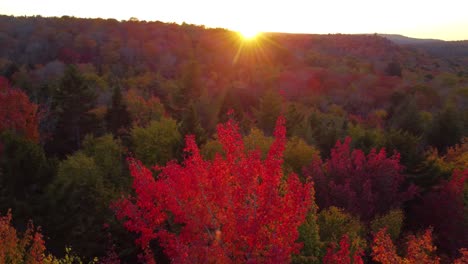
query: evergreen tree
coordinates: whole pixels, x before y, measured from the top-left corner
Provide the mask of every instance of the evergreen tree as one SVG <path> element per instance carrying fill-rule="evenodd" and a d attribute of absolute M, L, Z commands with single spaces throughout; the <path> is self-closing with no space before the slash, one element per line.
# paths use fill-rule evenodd
<path fill-rule="evenodd" d="M 261 99 L 258 108 L 253 111 L 257 120 L 258 126 L 260 128 L 268 135 L 272 135 L 275 125 L 277 119 L 281 113 L 282 99 L 281 95 L 277 92 L 272 90 L 267 90 Z"/>
<path fill-rule="evenodd" d="M 459 142 L 461 140 L 462 136 L 467 135 L 467 131 L 464 131 L 462 121 L 463 123 L 463 119 L 461 115 L 455 108 L 453 105 L 448 105 L 436 116 L 431 129 L 428 136 L 428 143 L 433 146 L 437 148 L 441 153 L 445 151 L 447 147 L 452 146 Z"/>
<path fill-rule="evenodd" d="M 294 103 L 290 103 L 287 108 L 287 110 L 285 114 L 286 122 L 287 136 L 300 136 L 303 129 L 304 129 L 304 125 L 305 115 L 298 108 L 298 104 Z"/>
<path fill-rule="evenodd" d="M 200 68 L 199 64 L 196 60 L 192 59 L 186 66 L 183 73 L 182 79 L 182 83 L 181 96 L 182 100 L 181 103 L 186 103 L 197 98 L 201 95 L 202 89 L 202 84 Z"/>
<path fill-rule="evenodd" d="M 385 70 L 385 73 L 389 76 L 393 76 L 402 77 L 402 69 L 400 63 L 396 61 L 391 61 L 387 66 Z"/>
<path fill-rule="evenodd" d="M 204 144 L 207 140 L 207 136 L 205 131 L 201 125 L 199 114 L 196 108 L 195 102 L 191 102 L 187 108 L 184 112 L 182 118 L 181 129 L 181 133 L 184 135 L 194 135 L 197 143 L 200 145 Z"/>
<path fill-rule="evenodd" d="M 240 103 L 241 98 L 237 92 L 236 94 L 236 91 L 234 87 L 230 87 L 224 92 L 224 96 L 223 96 L 218 118 L 220 122 L 224 122 L 228 121 L 231 117 L 238 121 L 239 123 L 244 117 L 244 115 L 241 102 Z M 229 113 L 232 109 L 233 113 Z M 233 114 L 233 116 L 230 115 Z"/>
<path fill-rule="evenodd" d="M 122 99 L 122 95 L 120 87 L 115 87 L 113 92 L 112 99 L 112 103 L 108 110 L 106 114 L 106 118 L 107 130 L 115 135 L 119 135 L 131 126 L 131 118 L 126 106 Z"/>
<path fill-rule="evenodd" d="M 95 117 L 88 112 L 94 107 L 96 96 L 89 82 L 86 81 L 75 66 L 72 65 L 67 67 L 63 77 L 60 82 L 59 86 L 55 93 L 54 98 L 53 112 L 56 117 L 56 127 L 55 134 L 52 139 L 46 146 L 51 153 L 62 157 L 80 148 L 81 141 L 86 134 L 92 132 L 96 122 Z"/>

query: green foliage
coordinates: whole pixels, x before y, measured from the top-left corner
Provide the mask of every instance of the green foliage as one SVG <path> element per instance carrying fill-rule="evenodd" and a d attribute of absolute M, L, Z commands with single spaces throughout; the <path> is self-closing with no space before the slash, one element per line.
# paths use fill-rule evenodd
<path fill-rule="evenodd" d="M 353 139 L 352 143 L 354 148 L 363 150 L 366 154 L 373 148 L 381 148 L 384 143 L 384 136 L 383 132 L 379 129 L 375 128 L 366 128 L 361 125 L 357 124 L 358 125 L 349 125 L 349 136 Z"/>
<path fill-rule="evenodd" d="M 107 130 L 115 135 L 119 135 L 123 133 L 131 126 L 131 118 L 126 105 L 123 101 L 121 90 L 119 87 L 115 87 L 113 93 L 111 106 L 108 108 L 105 119 L 106 119 Z"/>
<path fill-rule="evenodd" d="M 328 208 L 321 211 L 318 215 L 318 224 L 320 228 L 320 238 L 324 245 L 329 245 L 331 242 L 337 246 L 343 235 L 348 235 L 352 243 L 351 247 L 353 252 L 359 248 L 363 249 L 366 248 L 366 244 L 365 235 L 366 231 L 364 226 L 359 220 L 359 219 L 347 213 L 343 210 L 339 208 L 333 206 Z"/>
<path fill-rule="evenodd" d="M 59 243 L 63 246 L 66 243 L 70 243 L 83 255 L 91 256 L 104 249 L 101 227 L 111 215 L 108 208 L 111 196 L 108 189 L 105 188 L 104 181 L 101 170 L 92 157 L 87 156 L 82 152 L 78 152 L 70 156 L 59 164 L 57 176 L 48 189 L 48 200 L 53 211 L 50 215 L 46 228 L 49 234 L 53 235 L 54 239 L 52 243 Z"/>
<path fill-rule="evenodd" d="M 314 147 L 309 145 L 302 139 L 298 137 L 293 137 L 287 140 L 286 147 L 284 153 L 284 168 L 287 171 L 292 171 L 296 173 L 301 174 L 303 167 L 311 163 L 313 158 L 319 155 L 319 151 Z M 263 160 L 266 156 L 270 147 L 275 138 L 266 136 L 259 128 L 252 128 L 249 134 L 243 138 L 246 152 L 247 151 L 259 150 Z M 216 153 L 223 153 L 222 146 L 218 140 L 210 140 L 202 147 L 201 152 L 206 159 L 213 159 Z"/>
<path fill-rule="evenodd" d="M 69 154 L 78 149 L 84 136 L 95 128 L 96 122 L 94 118 L 89 112 L 94 106 L 96 98 L 95 90 L 83 77 L 75 66 L 68 66 L 54 95 L 53 112 L 57 119 L 56 131 L 53 140 L 48 142 L 48 149 L 53 153 L 63 156 Z"/>
<path fill-rule="evenodd" d="M 451 174 L 451 169 L 447 167 L 442 157 L 439 156 L 437 149 L 432 148 L 424 153 L 424 158 L 420 164 L 410 176 L 410 179 L 417 185 L 424 188 L 424 189 L 428 189 L 436 185 L 443 179 L 448 179 Z"/>
<path fill-rule="evenodd" d="M 284 153 L 284 168 L 288 171 L 292 171 L 299 174 L 302 172 L 302 168 L 307 165 L 310 164 L 313 158 L 319 155 L 319 151 L 314 147 L 309 145 L 302 139 L 298 137 L 293 137 L 288 139 L 286 145 Z M 275 138 L 267 136 L 259 128 L 252 128 L 249 134 L 243 137 L 246 152 L 247 151 L 259 150 L 261 155 L 262 159 L 266 158 L 269 149 Z M 216 140 L 209 140 L 202 148 L 201 152 L 207 159 L 213 159 L 216 153 L 223 153 L 221 144 Z"/>
<path fill-rule="evenodd" d="M 392 128 L 397 129 L 401 129 L 409 132 L 416 136 L 419 136 L 423 134 L 427 125 L 425 121 L 424 116 L 420 111 L 413 96 L 408 95 L 400 93 L 396 93 L 391 97 L 392 105 L 389 111 L 390 113 L 390 118 L 389 123 Z"/>
<path fill-rule="evenodd" d="M 257 121 L 257 126 L 261 129 L 268 135 L 272 135 L 274 127 L 275 127 L 276 121 L 281 113 L 282 101 L 283 100 L 279 93 L 271 89 L 266 91 L 264 95 L 261 98 L 257 109 L 253 110 Z"/>
<path fill-rule="evenodd" d="M 265 158 L 272 143 L 273 143 L 274 139 L 273 137 L 266 136 L 263 131 L 257 128 L 252 128 L 249 134 L 248 135 L 244 137 L 244 143 L 246 151 L 259 150 L 260 150 L 263 159 Z"/>
<path fill-rule="evenodd" d="M 83 142 L 83 153 L 89 157 L 92 157 L 99 168 L 103 177 L 104 184 L 109 188 L 114 187 L 121 190 L 129 186 L 130 177 L 124 174 L 123 157 L 124 155 L 122 143 L 119 139 L 114 139 L 110 133 L 101 137 L 96 138 L 90 135 L 86 136 Z"/>
<path fill-rule="evenodd" d="M 313 158 L 318 157 L 320 153 L 317 149 L 312 146 L 308 145 L 304 140 L 298 137 L 293 137 L 288 139 L 284 153 L 284 165 L 286 168 L 291 170 L 298 174 L 302 173 L 302 168 L 307 165 L 311 164 Z"/>
<path fill-rule="evenodd" d="M 449 104 L 444 107 L 442 111 L 435 116 L 433 124 L 428 136 L 428 143 L 433 146 L 437 148 L 442 153 L 447 147 L 452 146 L 459 142 L 463 136 L 466 136 L 468 132 L 464 130 L 463 117 L 459 111 L 453 105 Z"/>
<path fill-rule="evenodd" d="M 296 103 L 289 103 L 285 114 L 286 123 L 287 135 L 288 137 L 295 136 L 300 136 L 304 133 L 305 127 L 305 113 L 301 112 L 300 105 Z"/>
<path fill-rule="evenodd" d="M 26 222 L 31 216 L 42 212 L 42 206 L 41 202 L 44 189 L 51 179 L 53 174 L 53 165 L 46 157 L 42 148 L 37 144 L 27 139 L 9 132 L 0 133 L 0 143 L 1 147 L 0 154 L 0 211 L 5 211 L 12 207 L 16 219 L 21 222 Z"/>
<path fill-rule="evenodd" d="M 60 163 L 58 169 L 57 177 L 54 185 L 61 185 L 64 187 L 58 195 L 65 195 L 69 190 L 72 185 L 76 184 L 82 187 L 87 186 L 94 188 L 102 186 L 103 183 L 101 173 L 93 158 L 87 156 L 82 152 L 78 152 L 73 155 L 67 157 L 67 159 Z"/>
<path fill-rule="evenodd" d="M 335 145 L 336 141 L 345 137 L 347 133 L 348 127 L 348 122 L 346 118 L 343 114 L 337 113 L 323 113 L 319 111 L 315 110 L 310 114 L 308 122 L 311 129 L 311 133 L 314 143 L 314 145 L 318 147 L 322 156 L 328 156 L 333 146 Z"/>
<path fill-rule="evenodd" d="M 218 118 L 220 122 L 225 122 L 229 120 L 229 118 L 233 118 L 235 120 L 239 122 L 243 121 L 245 117 L 241 96 L 237 92 L 236 88 L 230 85 L 223 93 L 221 96 L 221 103 L 220 108 L 218 114 Z"/>
<path fill-rule="evenodd" d="M 246 151 L 252 151 L 259 150 L 261 155 L 262 159 L 265 159 L 267 155 L 269 149 L 275 138 L 267 136 L 259 129 L 255 127 L 251 129 L 249 134 L 243 137 L 244 146 Z M 217 153 L 224 155 L 224 151 L 221 144 L 217 138 L 208 140 L 206 144 L 201 148 L 201 152 L 204 157 L 210 160 L 214 159 L 214 158 Z"/>
<path fill-rule="evenodd" d="M 436 81 L 446 88 L 454 87 L 457 84 L 458 80 L 457 76 L 456 75 L 452 73 L 444 72 L 445 73 L 438 74 L 436 78 Z"/>
<path fill-rule="evenodd" d="M 66 247 L 65 249 L 65 253 L 64 257 L 60 258 L 52 257 L 53 256 L 48 256 L 48 258 L 44 260 L 44 264 L 95 264 L 99 263 L 97 258 L 94 258 L 88 262 L 85 261 L 80 257 L 73 252 L 71 247 Z"/>
<path fill-rule="evenodd" d="M 420 118 L 421 116 L 423 130 L 425 131 L 425 134 L 427 134 L 432 125 L 433 120 L 433 116 L 432 113 L 425 111 L 421 111 L 419 112 Z"/>
<path fill-rule="evenodd" d="M 201 153 L 205 159 L 209 160 L 213 160 L 215 157 L 215 155 L 219 153 L 220 154 L 224 155 L 224 152 L 222 144 L 216 139 L 210 139 L 203 145 L 201 149 Z"/>
<path fill-rule="evenodd" d="M 122 147 L 119 140 L 114 140 L 111 134 L 96 138 L 87 135 L 83 143 L 83 149 L 69 156 L 59 164 L 57 176 L 48 189 L 48 196 L 49 206 L 52 211 L 46 227 L 50 234 L 54 236 L 53 243 L 71 243 L 78 252 L 82 255 L 90 257 L 105 251 L 106 243 L 106 235 L 102 227 L 105 223 L 110 225 L 114 220 L 113 215 L 109 208 L 109 203 L 123 192 L 130 184 L 130 178 L 122 169 Z"/>
<path fill-rule="evenodd" d="M 200 96 L 203 88 L 203 84 L 201 78 L 200 64 L 196 60 L 192 59 L 184 66 L 181 81 L 181 89 L 177 100 L 180 108 L 185 108 L 190 100 L 194 100 Z"/>
<path fill-rule="evenodd" d="M 384 215 L 376 217 L 371 223 L 370 229 L 374 234 L 381 230 L 382 228 L 386 228 L 387 233 L 388 233 L 394 242 L 400 235 L 403 223 L 404 217 L 404 212 L 400 209 L 396 209 L 390 211 Z"/>
<path fill-rule="evenodd" d="M 299 228 L 299 237 L 298 242 L 304 243 L 299 255 L 293 256 L 293 263 L 320 263 L 321 255 L 322 254 L 321 249 L 323 245 L 320 240 L 319 230 L 319 226 L 317 222 L 317 214 L 318 208 L 315 202 L 313 202 L 308 211 L 306 218 L 304 222 Z M 311 188 L 311 196 L 313 197 L 312 201 L 315 201 L 315 193 L 314 188 Z"/>
<path fill-rule="evenodd" d="M 147 166 L 151 166 L 155 164 L 163 164 L 175 158 L 176 151 L 180 143 L 181 138 L 176 121 L 169 118 L 163 118 L 159 121 L 153 121 L 146 127 L 134 127 L 131 131 L 131 138 L 135 155 L 140 160 Z"/>
<path fill-rule="evenodd" d="M 409 171 L 414 171 L 420 164 L 424 158 L 423 152 L 421 148 L 421 137 L 415 135 L 409 132 L 401 130 L 390 129 L 385 133 L 384 146 L 389 154 L 396 150 L 401 156 L 401 163 L 404 164 Z"/>
<path fill-rule="evenodd" d="M 194 135 L 196 140 L 197 144 L 201 145 L 206 141 L 207 137 L 206 133 L 202 126 L 200 121 L 200 117 L 194 102 L 191 102 L 187 108 L 183 111 L 181 125 L 181 129 L 182 135 Z"/>

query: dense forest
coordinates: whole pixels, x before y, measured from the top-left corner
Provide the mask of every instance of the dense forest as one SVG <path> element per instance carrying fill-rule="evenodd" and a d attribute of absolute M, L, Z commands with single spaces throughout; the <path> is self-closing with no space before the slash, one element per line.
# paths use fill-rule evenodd
<path fill-rule="evenodd" d="M 330 35 L 263 33 L 251 40 L 243 39 L 237 32 L 194 25 L 128 20 L 0 16 L 0 263 L 385 263 L 468 263 L 468 42 L 396 41 L 396 36 L 334 34 Z"/>

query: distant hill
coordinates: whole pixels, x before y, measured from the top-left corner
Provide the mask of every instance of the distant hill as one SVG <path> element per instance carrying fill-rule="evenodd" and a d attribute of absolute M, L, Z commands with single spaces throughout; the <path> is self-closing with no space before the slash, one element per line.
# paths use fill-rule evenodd
<path fill-rule="evenodd" d="M 428 53 L 434 56 L 440 57 L 451 58 L 468 58 L 468 40 L 458 41 L 446 41 L 435 39 L 422 39 L 407 37 L 402 35 L 392 34 L 377 34 L 391 41 L 396 44 L 401 45 L 408 46 L 423 50 Z"/>
<path fill-rule="evenodd" d="M 401 45 L 408 45 L 427 44 L 439 44 L 444 42 L 446 41 L 435 39 L 423 39 L 407 37 L 402 35 L 394 34 L 377 34 L 379 35 L 386 38 L 395 43 Z"/>

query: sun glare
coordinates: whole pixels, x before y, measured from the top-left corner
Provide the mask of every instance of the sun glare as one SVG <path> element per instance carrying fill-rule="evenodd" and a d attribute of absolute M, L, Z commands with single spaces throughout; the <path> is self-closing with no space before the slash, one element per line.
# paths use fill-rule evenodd
<path fill-rule="evenodd" d="M 255 39 L 259 34 L 260 32 L 253 29 L 243 29 L 245 30 L 240 30 L 239 33 L 244 39 L 249 40 Z"/>

